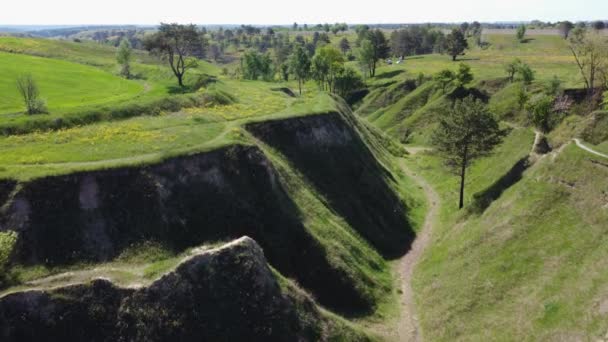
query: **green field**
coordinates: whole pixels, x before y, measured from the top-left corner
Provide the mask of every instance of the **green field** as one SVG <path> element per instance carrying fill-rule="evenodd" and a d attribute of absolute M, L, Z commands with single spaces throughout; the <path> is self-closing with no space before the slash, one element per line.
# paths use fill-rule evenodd
<path fill-rule="evenodd" d="M 22 100 L 16 88 L 16 80 L 20 75 L 31 74 L 39 85 L 41 94 L 47 102 L 49 111 L 62 110 L 67 110 L 86 105 L 90 106 L 126 100 L 143 92 L 144 88 L 141 84 L 123 79 L 96 68 L 65 61 L 46 58 L 13 54 L 0 52 L 0 72 L 3 76 L 0 85 L 0 114 L 4 114 L 6 118 L 24 111 Z"/>
<path fill-rule="evenodd" d="M 380 184 L 381 200 L 405 207 L 403 227 L 420 234 L 427 208 L 423 187 L 405 175 L 403 164 L 430 184 L 440 196 L 439 214 L 427 247 L 414 271 L 412 283 L 422 336 L 429 341 L 478 341 L 595 340 L 604 336 L 608 327 L 608 278 L 605 273 L 608 169 L 606 163 L 569 143 L 579 137 L 590 147 L 608 154 L 608 111 L 570 113 L 547 137 L 555 151 L 526 164 L 535 136 L 527 111 L 517 107 L 517 93 L 523 83 L 505 81 L 504 65 L 517 57 L 531 66 L 537 79 L 527 88 L 532 96 L 542 94 L 548 81 L 557 76 L 565 88 L 580 88 L 583 82 L 565 41 L 557 35 L 531 34 L 522 44 L 511 34 L 484 34 L 486 48 L 473 47 L 455 63 L 447 55 L 409 56 L 401 65 L 381 63 L 375 78 L 366 79 L 370 93 L 352 109 L 342 100 L 324 92 L 311 80 L 305 83 L 302 96 L 291 96 L 284 88 L 297 89 L 295 80 L 267 82 L 234 79 L 219 70 L 237 68 L 240 49 L 229 48 L 231 59 L 227 64 L 204 62 L 185 76 L 189 86 L 201 75 L 212 75 L 211 81 L 197 90 L 180 91 L 170 69 L 154 57 L 136 50 L 132 81 L 119 77 L 113 47 L 96 43 L 26 38 L 0 37 L 0 177 L 7 211 L 25 186 L 83 171 L 108 171 L 125 168 L 134 169 L 204 152 L 227 152 L 223 163 L 236 167 L 249 164 L 237 159 L 229 147 L 251 147 L 262 155 L 262 172 L 271 169 L 272 187 L 284 191 L 275 199 L 274 192 L 261 202 L 276 200 L 314 241 L 300 256 L 289 249 L 293 231 L 282 227 L 262 231 L 270 236 L 268 254 L 278 258 L 308 258 L 314 251 L 326 265 L 310 265 L 312 275 L 324 281 L 323 274 L 350 282 L 354 293 L 366 303 L 354 311 L 322 311 L 350 329 L 379 334 L 398 323 L 402 300 L 398 277 L 399 257 L 376 246 L 377 241 L 394 242 L 389 231 L 376 231 L 378 240 L 369 239 L 371 228 L 384 226 L 391 215 L 357 217 L 378 204 L 369 202 L 359 189 Z M 124 285 L 148 283 L 174 268 L 191 250 L 167 250 L 163 245 L 131 245 L 119 257 L 99 263 L 13 265 L 6 271 L 16 279 L 9 289 L 0 288 L 0 294 L 88 281 L 102 275 Z M 482 94 L 508 134 L 491 155 L 475 161 L 467 173 L 464 210 L 457 210 L 459 178 L 450 172 L 433 150 L 430 137 L 441 116 L 459 96 Z M 27 116 L 17 93 L 14 79 L 23 74 L 33 74 L 51 113 Z M 208 206 L 258 208 L 247 192 L 266 193 L 239 178 L 264 179 L 248 170 L 237 170 L 234 190 Z M 442 90 L 431 76 L 446 68 L 456 70 L 460 62 L 470 65 L 475 78 L 466 88 Z M 10 236 L 0 234 L 0 268 L 8 259 L 2 252 L 11 241 Z M 62 233 L 63 212 L 44 223 Z M 272 269 L 284 288 L 298 286 L 278 270 Z M 348 36 L 354 48 L 354 33 L 330 34 L 331 45 Z M 73 199 L 75 216 L 80 215 L 79 194 Z M 301 283 L 299 268 L 289 275 Z M 332 121 L 335 115 L 344 121 L 344 128 Z M 252 221 L 265 218 L 257 212 L 250 215 Z M 407 156 L 403 146 L 419 152 Z M 214 200 L 213 194 L 192 201 Z M 315 127 L 315 119 L 328 121 Z M 56 279 L 48 276 L 69 271 Z M 214 239 L 201 245 L 218 245 Z"/>
<path fill-rule="evenodd" d="M 519 43 L 514 36 L 501 34 L 484 35 L 484 40 L 490 45 L 486 48 L 473 47 L 465 52 L 465 56 L 459 56 L 456 62 L 452 62 L 451 57 L 444 55 L 428 55 L 408 57 L 403 64 L 384 65 L 377 72 L 380 76 L 372 83 L 379 83 L 386 82 L 386 78 L 382 74 L 389 75 L 403 73 L 400 77 L 415 77 L 420 73 L 431 75 L 447 68 L 456 70 L 460 61 L 470 65 L 477 80 L 491 79 L 505 77 L 504 65 L 517 58 L 530 65 L 535 72 L 538 81 L 547 81 L 556 76 L 563 82 L 565 87 L 582 87 L 582 81 L 574 60 L 567 46 L 567 41 L 558 36 L 542 35 L 532 35 L 528 37 L 527 43 Z"/>

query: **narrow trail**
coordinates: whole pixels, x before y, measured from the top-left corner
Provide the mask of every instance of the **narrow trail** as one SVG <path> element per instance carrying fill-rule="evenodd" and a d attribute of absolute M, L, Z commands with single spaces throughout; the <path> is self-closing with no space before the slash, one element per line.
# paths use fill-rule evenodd
<path fill-rule="evenodd" d="M 573 138 L 574 141 L 578 147 L 586 151 L 596 155 L 604 158 L 608 158 L 608 155 L 598 152 L 582 144 L 580 140 L 576 138 Z"/>
<path fill-rule="evenodd" d="M 431 186 L 427 183 L 425 179 L 408 168 L 403 161 L 401 167 L 405 174 L 421 186 L 427 198 L 428 206 L 428 210 L 423 225 L 416 238 L 410 250 L 398 263 L 398 271 L 401 281 L 402 298 L 401 299 L 401 314 L 397 328 L 397 341 L 422 341 L 421 331 L 416 313 L 414 295 L 411 282 L 414 269 L 418 262 L 422 254 L 431 241 L 432 231 L 436 223 L 438 215 L 440 202 L 439 196 Z M 407 150 L 412 154 L 422 150 Z"/>

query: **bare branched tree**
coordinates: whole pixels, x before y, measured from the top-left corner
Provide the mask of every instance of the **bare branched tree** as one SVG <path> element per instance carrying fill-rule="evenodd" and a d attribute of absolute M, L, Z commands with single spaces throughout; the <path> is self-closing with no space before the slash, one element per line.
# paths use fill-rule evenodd
<path fill-rule="evenodd" d="M 591 97 L 594 95 L 598 80 L 602 80 L 608 72 L 608 42 L 605 36 L 600 35 L 596 32 L 590 32 L 582 28 L 577 28 L 571 33 L 569 46 L 584 81 L 588 96 Z"/>

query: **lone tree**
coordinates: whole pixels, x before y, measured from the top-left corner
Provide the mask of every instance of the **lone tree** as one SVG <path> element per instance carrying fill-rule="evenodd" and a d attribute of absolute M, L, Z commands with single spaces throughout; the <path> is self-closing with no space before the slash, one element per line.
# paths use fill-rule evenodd
<path fill-rule="evenodd" d="M 602 30 L 606 28 L 606 24 L 602 21 L 596 21 L 592 23 L 592 26 L 594 30 L 598 31 Z"/>
<path fill-rule="evenodd" d="M 522 24 L 517 28 L 516 35 L 517 39 L 521 42 L 523 42 L 526 32 L 526 26 Z"/>
<path fill-rule="evenodd" d="M 451 33 L 447 35 L 445 45 L 446 43 L 446 50 L 451 57 L 452 55 L 452 60 L 455 61 L 457 56 L 463 54 L 464 50 L 468 48 L 468 43 L 464 35 L 460 29 L 453 29 Z"/>
<path fill-rule="evenodd" d="M 292 55 L 289 60 L 289 71 L 298 81 L 298 85 L 299 93 L 301 96 L 302 90 L 302 83 L 309 77 L 310 73 L 311 63 L 307 53 L 305 49 L 301 46 L 297 45 Z"/>
<path fill-rule="evenodd" d="M 561 21 L 558 26 L 558 30 L 561 36 L 565 39 L 567 39 L 568 38 L 571 31 L 574 27 L 574 25 L 572 22 L 568 21 Z"/>
<path fill-rule="evenodd" d="M 17 89 L 23 100 L 25 105 L 27 114 L 42 114 L 47 112 L 45 101 L 40 98 L 40 94 L 38 86 L 34 79 L 30 74 L 19 76 L 16 82 Z"/>
<path fill-rule="evenodd" d="M 588 96 L 591 97 L 595 94 L 595 88 L 597 79 L 608 74 L 608 44 L 607 39 L 596 32 L 588 32 L 583 28 L 577 28 L 571 32 L 569 47 L 574 57 L 584 81 Z"/>
<path fill-rule="evenodd" d="M 502 139 L 504 132 L 500 130 L 498 122 L 481 101 L 470 96 L 460 101 L 456 101 L 453 109 L 440 119 L 440 123 L 433 136 L 433 141 L 444 158 L 447 165 L 460 174 L 460 185 L 459 208 L 464 208 L 464 194 L 466 170 L 476 158 L 488 154 Z"/>
<path fill-rule="evenodd" d="M 159 30 L 144 41 L 144 45 L 145 49 L 167 61 L 178 81 L 179 87 L 184 87 L 183 80 L 186 71 L 198 65 L 198 60 L 194 55 L 200 52 L 203 47 L 204 43 L 203 35 L 194 24 L 187 25 L 175 24 L 177 23 L 169 24 L 161 23 Z"/>
<path fill-rule="evenodd" d="M 340 48 L 343 54 L 346 54 L 351 48 L 350 49 L 350 44 L 347 38 L 345 37 L 341 39 L 340 44 Z"/>
<path fill-rule="evenodd" d="M 118 63 L 121 67 L 120 74 L 126 78 L 128 78 L 131 76 L 130 69 L 130 65 L 132 58 L 132 48 L 131 44 L 127 38 L 123 38 L 120 43 L 116 58 Z"/>

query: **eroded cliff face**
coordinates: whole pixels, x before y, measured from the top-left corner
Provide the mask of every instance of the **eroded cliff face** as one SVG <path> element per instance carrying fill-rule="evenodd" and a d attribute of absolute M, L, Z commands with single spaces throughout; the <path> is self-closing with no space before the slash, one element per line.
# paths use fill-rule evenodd
<path fill-rule="evenodd" d="M 44 178 L 21 184 L 16 189 L 2 214 L 2 230 L 14 230 L 20 234 L 14 258 L 16 262 L 33 264 L 62 265 L 84 260 L 96 262 L 110 259 L 134 243 L 151 240 L 159 242 L 177 251 L 211 241 L 232 239 L 244 235 L 252 236 L 263 248 L 272 265 L 285 275 L 296 279 L 325 305 L 356 310 L 367 309 L 372 303 L 366 302 L 347 274 L 331 265 L 322 246 L 309 233 L 301 221 L 298 209 L 283 188 L 272 165 L 257 147 L 237 145 L 215 151 L 170 159 L 156 165 L 80 173 Z"/>
<path fill-rule="evenodd" d="M 175 270 L 167 274 L 147 287 L 132 289 L 119 288 L 108 281 L 100 279 L 87 284 L 76 285 L 45 291 L 33 291 L 11 294 L 0 299 L 0 340 L 5 341 L 244 341 L 315 341 L 323 338 L 325 323 L 313 302 L 307 296 L 293 296 L 287 291 L 283 291 L 268 266 L 262 250 L 252 238 L 244 237 L 217 249 L 203 252 L 186 260 Z"/>
<path fill-rule="evenodd" d="M 330 203 L 333 208 L 356 230 L 382 253 L 389 257 L 400 256 L 408 250 L 415 235 L 406 215 L 406 208 L 389 184 L 391 175 L 376 159 L 357 133 L 350 127 L 340 113 L 335 113 L 251 124 L 246 127 L 252 134 L 283 154 L 310 182 Z"/>

